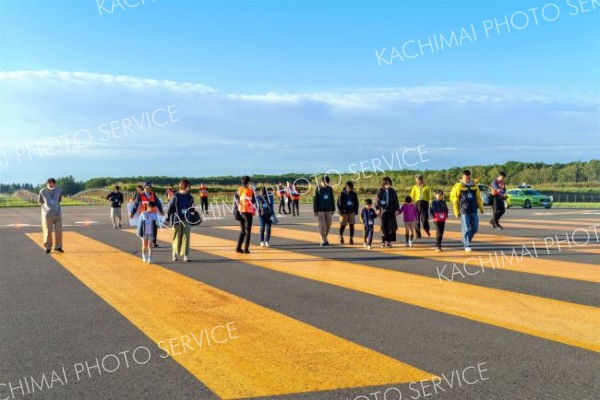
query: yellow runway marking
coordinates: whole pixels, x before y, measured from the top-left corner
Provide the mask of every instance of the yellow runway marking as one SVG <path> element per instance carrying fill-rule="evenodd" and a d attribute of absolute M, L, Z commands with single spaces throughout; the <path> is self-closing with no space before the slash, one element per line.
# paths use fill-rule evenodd
<path fill-rule="evenodd" d="M 241 254 L 234 252 L 236 245 L 234 241 L 192 232 L 193 249 L 212 255 L 341 287 L 445 313 L 594 351 L 600 351 L 600 308 L 581 305 L 528 295 L 456 282 L 439 283 L 438 279 L 394 271 L 272 248 L 262 250 L 255 247 L 251 254 Z M 167 234 L 158 234 L 164 239 L 168 239 Z M 277 227 L 273 230 L 276 234 L 281 229 Z M 294 234 L 303 234 L 294 230 Z"/>
<path fill-rule="evenodd" d="M 64 240 L 69 250 L 63 254 L 51 254 L 54 259 L 157 343 L 186 335 L 203 329 L 234 322 L 236 339 L 183 353 L 170 355 L 193 375 L 221 397 L 228 399 L 276 395 L 408 382 L 431 378 L 431 374 L 359 345 L 284 315 L 156 265 L 143 264 L 141 259 L 75 232 L 64 232 Z M 41 240 L 40 234 L 26 234 L 29 238 L 39 244 Z"/>
<path fill-rule="evenodd" d="M 474 251 L 466 254 L 462 249 L 451 250 L 446 248 L 443 252 L 436 252 L 430 247 L 424 247 L 417 243 L 415 247 L 407 248 L 402 245 L 391 248 L 380 248 L 375 245 L 371 251 L 410 257 L 428 258 L 437 261 L 447 262 L 459 265 L 469 265 L 478 268 L 496 269 L 569 279 L 600 283 L 600 268 L 595 264 L 576 263 L 546 258 L 543 255 L 548 255 L 544 247 L 540 247 L 538 241 L 537 245 L 538 258 L 536 258 L 531 241 L 524 243 L 526 250 L 530 252 L 531 256 L 526 253 L 522 256 L 523 249 L 522 245 L 515 247 L 517 256 L 512 256 L 512 249 L 504 251 L 505 259 L 496 249 L 497 259 L 494 252 Z M 273 230 L 272 235 L 282 238 L 318 242 L 318 235 L 317 230 L 313 233 L 300 230 L 294 230 L 277 226 Z M 358 232 L 362 232 L 362 224 L 354 226 Z M 219 227 L 219 229 L 226 229 L 235 230 L 240 229 L 235 227 Z M 307 223 L 302 225 L 312 226 L 317 224 Z M 517 257 L 521 257 L 521 263 Z M 399 237 L 403 238 L 403 234 Z"/>

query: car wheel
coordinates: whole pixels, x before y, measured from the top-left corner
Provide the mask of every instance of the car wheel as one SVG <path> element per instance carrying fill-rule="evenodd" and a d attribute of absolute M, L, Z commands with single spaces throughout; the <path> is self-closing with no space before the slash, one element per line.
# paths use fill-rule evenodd
<path fill-rule="evenodd" d="M 526 209 L 530 209 L 531 207 L 531 202 L 529 200 L 525 200 L 524 204 L 523 205 L 524 208 Z"/>
<path fill-rule="evenodd" d="M 551 209 L 552 205 L 551 204 L 546 206 L 545 205 L 545 209 Z"/>

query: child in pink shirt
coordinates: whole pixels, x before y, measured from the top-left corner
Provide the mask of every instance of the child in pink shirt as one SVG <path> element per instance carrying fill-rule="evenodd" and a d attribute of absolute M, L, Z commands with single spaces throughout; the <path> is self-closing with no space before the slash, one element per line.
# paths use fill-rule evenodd
<path fill-rule="evenodd" d="M 412 198 L 409 196 L 405 196 L 405 203 L 401 207 L 397 214 L 398 215 L 402 214 L 405 228 L 405 233 L 406 247 L 412 247 L 412 243 L 415 233 L 415 228 L 417 219 L 419 218 L 418 213 L 416 206 L 412 202 Z"/>

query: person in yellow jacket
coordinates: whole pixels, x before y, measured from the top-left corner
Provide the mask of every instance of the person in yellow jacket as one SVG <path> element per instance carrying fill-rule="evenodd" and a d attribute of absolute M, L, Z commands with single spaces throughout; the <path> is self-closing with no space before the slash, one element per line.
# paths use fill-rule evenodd
<path fill-rule="evenodd" d="M 417 209 L 418 214 L 418 218 L 416 222 L 415 229 L 416 237 L 421 239 L 421 225 L 427 236 L 430 237 L 429 212 L 429 203 L 433 199 L 431 190 L 429 186 L 425 185 L 423 175 L 419 174 L 415 176 L 416 184 L 411 188 L 410 196 L 413 200 Z"/>
<path fill-rule="evenodd" d="M 471 174 L 469 170 L 464 170 L 462 173 L 461 181 L 454 185 L 451 191 L 451 199 L 453 207 L 453 212 L 455 217 L 460 217 L 461 221 L 461 227 L 462 239 L 465 251 L 471 252 L 471 243 L 478 230 L 479 225 L 479 221 L 477 213 L 478 208 L 482 215 L 484 213 L 483 202 L 478 185 L 471 180 Z"/>

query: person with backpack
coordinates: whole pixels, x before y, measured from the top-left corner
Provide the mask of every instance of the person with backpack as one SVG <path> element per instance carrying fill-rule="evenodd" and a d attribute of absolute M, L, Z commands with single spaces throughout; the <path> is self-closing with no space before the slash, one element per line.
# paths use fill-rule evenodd
<path fill-rule="evenodd" d="M 250 176 L 243 176 L 241 179 L 242 186 L 237 189 L 235 196 L 235 206 L 234 211 L 236 219 L 240 222 L 240 232 L 237 243 L 236 252 L 250 254 L 249 247 L 252 228 L 253 217 L 256 212 L 256 198 L 253 189 L 250 184 Z M 244 247 L 242 250 L 242 244 Z"/>
<path fill-rule="evenodd" d="M 499 228 L 503 230 L 503 226 L 499 223 L 500 219 L 505 213 L 505 206 L 504 202 L 506 198 L 506 189 L 504 181 L 506 177 L 506 173 L 504 171 L 500 171 L 498 177 L 491 182 L 492 194 L 492 204 L 493 216 L 490 222 L 494 229 Z"/>
<path fill-rule="evenodd" d="M 273 195 L 267 193 L 266 187 L 262 187 L 259 197 L 257 195 L 258 214 L 260 226 L 260 247 L 269 247 L 269 245 L 274 214 L 274 206 Z"/>
<path fill-rule="evenodd" d="M 398 197 L 396 192 L 392 187 L 392 181 L 390 177 L 387 176 L 382 179 L 382 187 L 377 191 L 376 196 L 375 207 L 381 222 L 382 242 L 381 247 L 392 247 L 392 242 L 396 242 L 396 232 L 398 228 L 396 217 L 396 213 L 400 208 Z"/>
<path fill-rule="evenodd" d="M 483 202 L 478 185 L 471 180 L 471 172 L 468 170 L 464 170 L 461 177 L 461 181 L 455 184 L 452 189 L 451 196 L 454 216 L 461 218 L 461 233 L 465 252 L 472 252 L 471 243 L 478 230 L 479 222 L 477 211 L 479 209 L 482 215 L 484 213 Z"/>
<path fill-rule="evenodd" d="M 180 257 L 185 262 L 190 262 L 189 254 L 191 230 L 192 223 L 195 221 L 189 221 L 189 211 L 194 209 L 194 197 L 189 193 L 190 189 L 190 182 L 186 179 L 182 179 L 179 184 L 179 191 L 174 193 L 167 206 L 167 219 L 173 231 L 172 238 L 172 261 L 178 261 Z"/>
<path fill-rule="evenodd" d="M 121 207 L 124 201 L 123 195 L 120 191 L 120 186 L 116 185 L 111 193 L 106 196 L 106 200 L 110 201 L 111 205 L 111 220 L 114 228 L 117 229 L 121 228 L 121 217 L 122 219 Z"/>
<path fill-rule="evenodd" d="M 329 246 L 329 242 L 327 238 L 332 224 L 332 217 L 336 209 L 335 201 L 332 187 L 330 185 L 330 177 L 326 175 L 322 179 L 321 186 L 316 188 L 313 200 L 313 207 L 314 215 L 318 218 L 318 222 L 320 234 L 320 246 Z"/>
<path fill-rule="evenodd" d="M 338 211 L 341 218 L 340 223 L 339 236 L 341 245 L 345 242 L 343 236 L 346 226 L 349 225 L 349 244 L 354 244 L 353 238 L 354 236 L 354 226 L 359 207 L 358 195 L 353 190 L 353 182 L 351 181 L 346 182 L 344 190 L 340 194 L 337 203 Z"/>
<path fill-rule="evenodd" d="M 129 218 L 132 219 L 135 213 L 139 211 L 140 215 L 147 210 L 151 200 L 154 203 L 156 208 L 160 214 L 164 216 L 165 214 L 162 203 L 160 199 L 155 193 L 152 188 L 152 184 L 149 182 L 145 182 L 143 186 L 143 190 L 138 193 L 134 199 L 134 203 L 130 213 Z M 157 243 L 157 224 L 154 224 L 154 230 L 152 233 L 153 243 L 153 247 L 160 247 Z"/>

